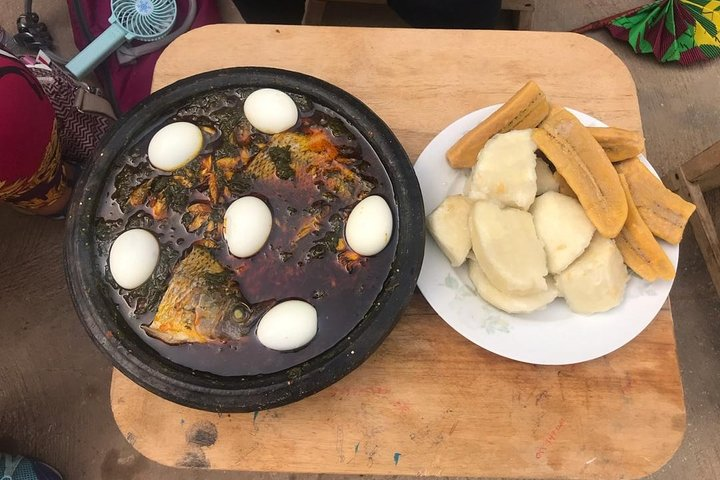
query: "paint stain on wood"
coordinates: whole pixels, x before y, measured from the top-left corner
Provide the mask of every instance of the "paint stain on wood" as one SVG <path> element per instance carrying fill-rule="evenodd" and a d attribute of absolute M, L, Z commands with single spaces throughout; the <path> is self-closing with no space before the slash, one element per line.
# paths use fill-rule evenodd
<path fill-rule="evenodd" d="M 210 468 L 210 464 L 206 457 L 204 453 L 201 449 L 196 447 L 194 449 L 187 451 L 181 459 L 176 462 L 176 466 L 180 467 L 193 468 Z"/>
<path fill-rule="evenodd" d="M 542 402 L 550 397 L 550 395 L 547 390 L 543 390 L 541 393 L 536 396 L 535 401 L 535 405 L 537 406 Z"/>
<path fill-rule="evenodd" d="M 537 447 L 535 456 L 537 460 L 541 460 L 546 454 L 554 443 L 557 438 L 559 433 L 567 424 L 564 418 L 560 418 L 560 419 L 556 425 L 545 437 L 542 444 L 538 447 Z"/>
<path fill-rule="evenodd" d="M 342 463 L 345 461 L 344 450 L 344 435 L 342 427 L 338 426 L 336 430 L 336 450 L 338 457 L 338 461 Z"/>
<path fill-rule="evenodd" d="M 211 446 L 216 443 L 218 435 L 217 426 L 211 422 L 203 420 L 193 423 L 187 431 L 186 437 L 188 448 L 182 457 L 176 462 L 176 466 L 190 468 L 210 468 L 210 463 L 207 458 L 203 449 Z"/>
<path fill-rule="evenodd" d="M 193 424 L 187 432 L 186 436 L 188 443 L 194 444 L 203 447 L 209 447 L 216 443 L 217 439 L 217 427 L 212 422 L 206 421 L 200 421 Z"/>
<path fill-rule="evenodd" d="M 124 455 L 116 449 L 111 449 L 106 452 L 100 467 L 100 480 L 109 480 L 121 478 L 126 479 L 141 478 L 143 472 L 150 463 L 137 453 L 132 453 L 128 455 Z"/>
<path fill-rule="evenodd" d="M 410 404 L 406 402 L 402 401 L 395 401 L 397 402 L 393 402 L 393 406 L 401 413 L 409 413 L 411 410 Z"/>
<path fill-rule="evenodd" d="M 679 432 L 683 432 L 685 429 L 686 419 L 686 415 L 684 414 L 677 414 L 672 417 L 671 421 L 672 429 Z"/>

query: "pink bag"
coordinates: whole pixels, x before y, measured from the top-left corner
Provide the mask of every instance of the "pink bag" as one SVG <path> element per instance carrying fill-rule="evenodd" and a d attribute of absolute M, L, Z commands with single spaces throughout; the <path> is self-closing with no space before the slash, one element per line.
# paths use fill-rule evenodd
<path fill-rule="evenodd" d="M 150 94 L 151 82 L 155 64 L 163 49 L 136 58 L 133 62 L 121 65 L 116 53 L 111 54 L 94 72 L 102 84 L 104 94 L 111 102 L 115 111 L 119 114 L 126 112 Z M 79 50 L 83 49 L 109 26 L 108 19 L 111 15 L 110 0 L 67 0 L 75 42 Z M 219 12 L 214 1 L 206 0 L 197 0 L 197 12 L 190 28 L 196 28 L 201 26 L 220 22 Z M 187 17 L 190 3 L 188 0 L 177 0 L 178 13 L 175 29 Z M 142 46 L 144 42 L 137 42 L 132 45 Z"/>

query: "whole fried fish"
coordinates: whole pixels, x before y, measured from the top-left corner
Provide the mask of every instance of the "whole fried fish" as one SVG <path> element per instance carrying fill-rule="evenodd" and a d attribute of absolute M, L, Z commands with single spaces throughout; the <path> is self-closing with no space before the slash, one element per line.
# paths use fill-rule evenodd
<path fill-rule="evenodd" d="M 327 131 L 323 129 L 310 129 L 308 133 L 292 132 L 285 132 L 273 135 L 269 143 L 247 164 L 245 172 L 256 178 L 267 179 L 276 177 L 283 180 L 305 181 L 315 185 L 322 192 L 331 193 L 344 201 L 358 201 L 366 197 L 374 186 L 362 177 L 353 167 L 355 160 L 343 157 L 331 140 Z"/>
<path fill-rule="evenodd" d="M 331 138 L 329 130 L 320 128 L 311 128 L 303 132 L 284 132 L 273 135 L 267 144 L 246 164 L 244 172 L 254 178 L 266 182 L 277 182 L 279 191 L 284 182 L 290 181 L 294 184 L 293 195 L 297 197 L 304 194 L 309 205 L 299 220 L 287 219 L 284 226 L 288 231 L 291 241 L 287 251 L 293 250 L 296 244 L 312 233 L 323 239 L 315 242 L 308 253 L 309 257 L 331 253 L 336 254 L 340 264 L 349 272 L 363 263 L 363 259 L 349 248 L 337 231 L 322 230 L 332 223 L 333 212 L 339 212 L 338 218 L 346 214 L 341 211 L 350 207 L 369 195 L 374 187 L 373 183 L 362 176 L 359 170 L 359 160 L 343 156 Z"/>
<path fill-rule="evenodd" d="M 223 267 L 213 256 L 207 248 L 195 245 L 189 255 L 179 262 L 174 270 L 167 289 L 162 299 L 154 319 L 150 325 L 142 327 L 148 334 L 169 344 L 219 342 L 238 340 L 247 335 L 254 324 L 276 301 L 268 301 L 252 306 L 248 304 L 231 272 Z"/>

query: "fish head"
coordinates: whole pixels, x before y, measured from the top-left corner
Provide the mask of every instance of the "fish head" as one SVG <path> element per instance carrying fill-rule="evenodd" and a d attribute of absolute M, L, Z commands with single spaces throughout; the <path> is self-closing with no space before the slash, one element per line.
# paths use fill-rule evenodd
<path fill-rule="evenodd" d="M 225 315 L 220 323 L 221 334 L 230 336 L 230 338 L 239 338 L 232 335 L 246 336 L 259 321 L 267 312 L 271 308 L 277 304 L 276 300 L 272 299 L 254 304 L 250 306 L 244 303 L 238 304 Z"/>
<path fill-rule="evenodd" d="M 233 340 L 237 340 L 247 335 L 252 327 L 251 319 L 252 311 L 250 306 L 243 302 L 238 302 L 230 305 L 225 311 L 217 324 L 215 334 L 216 338 L 224 338 Z"/>

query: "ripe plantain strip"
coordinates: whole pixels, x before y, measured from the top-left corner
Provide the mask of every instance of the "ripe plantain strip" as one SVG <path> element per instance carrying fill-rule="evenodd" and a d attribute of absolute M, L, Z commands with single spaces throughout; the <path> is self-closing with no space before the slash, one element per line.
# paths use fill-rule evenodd
<path fill-rule="evenodd" d="M 588 131 L 574 116 L 564 109 L 555 109 L 533 133 L 533 139 L 544 154 L 575 193 L 586 213 L 601 235 L 613 239 L 621 230 L 627 217 L 627 202 L 617 174 L 604 151 Z"/>
<path fill-rule="evenodd" d="M 477 126 L 468 132 L 448 150 L 446 157 L 452 168 L 471 168 L 476 162 L 478 153 L 489 139 L 496 134 L 536 127 L 547 115 L 549 111 L 549 105 L 544 93 L 535 82 L 529 81 L 502 106 Z"/>
<path fill-rule="evenodd" d="M 644 142 L 644 138 L 640 132 L 613 127 L 587 127 L 592 135 L 603 148 L 611 162 L 616 162 L 635 157 L 644 151 L 645 146 Z"/>
<path fill-rule="evenodd" d="M 634 202 L 643 220 L 654 235 L 672 244 L 678 244 L 682 237 L 683 232 L 689 218 L 695 210 L 695 206 L 682 198 L 665 187 L 661 181 L 651 173 L 637 157 L 614 164 L 617 171 L 625 176 Z"/>
<path fill-rule="evenodd" d="M 625 262 L 633 271 L 646 281 L 653 282 L 658 278 L 669 280 L 673 278 L 675 274 L 674 266 L 643 220 L 633 201 L 625 175 L 619 174 L 620 179 L 628 204 L 628 216 L 625 224 L 619 235 L 615 238 L 615 242 L 622 255 Z"/>

